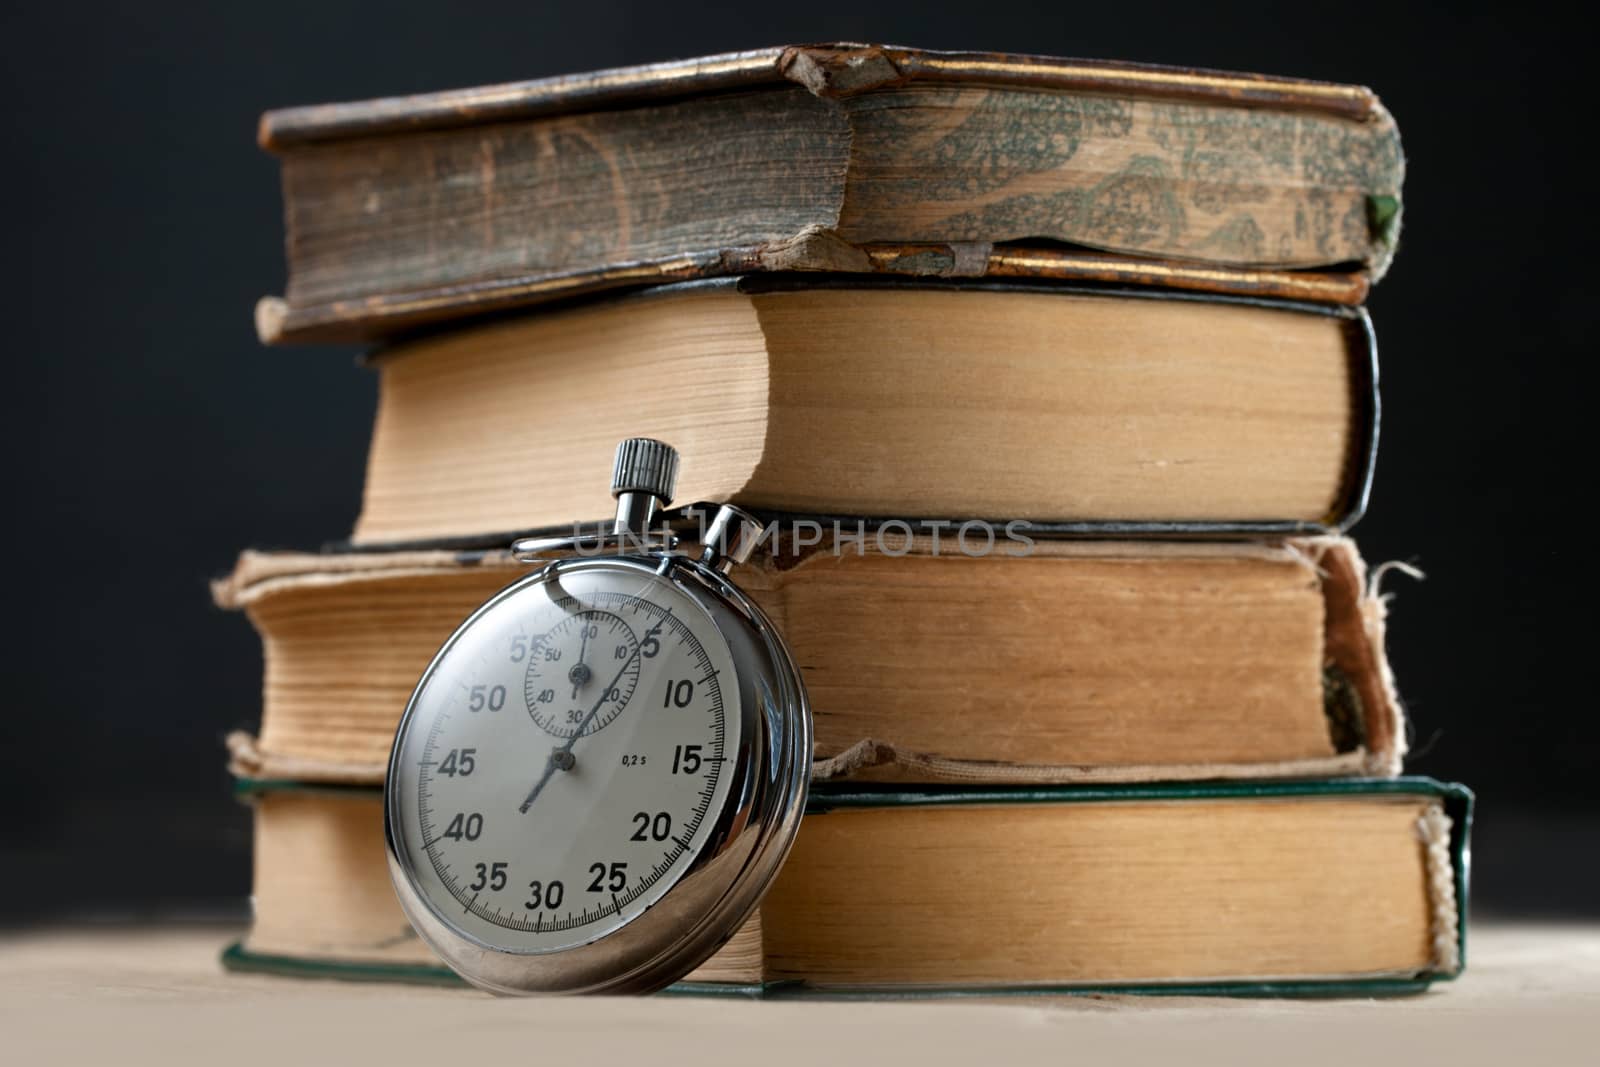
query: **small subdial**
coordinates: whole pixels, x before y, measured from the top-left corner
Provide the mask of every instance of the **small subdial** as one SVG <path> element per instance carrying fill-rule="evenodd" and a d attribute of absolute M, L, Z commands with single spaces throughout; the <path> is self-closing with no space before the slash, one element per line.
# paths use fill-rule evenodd
<path fill-rule="evenodd" d="M 608 725 L 624 710 L 638 683 L 640 668 L 638 640 L 630 627 L 617 614 L 589 608 L 570 615 L 534 641 L 530 648 L 525 679 L 525 698 L 531 717 L 541 728 L 558 738 L 572 738 L 580 729 L 587 737 Z"/>

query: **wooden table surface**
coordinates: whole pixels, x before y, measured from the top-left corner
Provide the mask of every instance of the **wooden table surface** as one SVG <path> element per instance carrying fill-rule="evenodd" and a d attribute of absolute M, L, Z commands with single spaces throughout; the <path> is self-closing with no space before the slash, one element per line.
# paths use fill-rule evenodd
<path fill-rule="evenodd" d="M 0 1063 L 201 1063 L 216 1065 L 427 1061 L 448 1067 L 588 1067 L 616 1063 L 737 1063 L 747 1067 L 794 1063 L 955 1064 L 977 1067 L 1027 1062 L 1339 1063 L 1345 1067 L 1373 1062 L 1533 1064 L 1600 1061 L 1600 926 L 1484 925 L 1473 928 L 1468 973 L 1422 996 L 1380 1000 L 1244 1000 L 1201 998 L 1055 997 L 894 1002 L 776 1001 L 681 998 L 502 1000 L 467 991 L 224 974 L 216 955 L 237 932 L 222 927 L 76 928 L 0 934 Z"/>

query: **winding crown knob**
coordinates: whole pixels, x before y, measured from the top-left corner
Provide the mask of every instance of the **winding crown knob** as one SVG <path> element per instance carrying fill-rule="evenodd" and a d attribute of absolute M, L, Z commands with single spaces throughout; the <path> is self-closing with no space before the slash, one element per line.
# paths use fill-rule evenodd
<path fill-rule="evenodd" d="M 611 490 L 615 498 L 627 493 L 643 493 L 655 498 L 663 504 L 669 504 L 674 492 L 679 460 L 678 452 L 671 446 L 656 439 L 640 437 L 627 439 L 619 444 L 616 451 Z"/>

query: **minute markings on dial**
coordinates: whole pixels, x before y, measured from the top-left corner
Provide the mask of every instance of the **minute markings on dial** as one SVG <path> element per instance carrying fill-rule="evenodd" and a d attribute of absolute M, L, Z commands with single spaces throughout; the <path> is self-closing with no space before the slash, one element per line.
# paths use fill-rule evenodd
<path fill-rule="evenodd" d="M 542 934 L 579 929 L 613 915 L 624 917 L 629 906 L 645 896 L 647 904 L 661 891 L 657 886 L 679 867 L 684 855 L 692 852 L 697 834 L 706 819 L 725 758 L 726 735 L 722 690 L 715 680 L 723 671 L 715 658 L 711 657 L 690 624 L 675 614 L 674 606 L 618 591 L 605 591 L 578 601 L 585 609 L 570 617 L 609 615 L 637 626 L 649 619 L 650 626 L 636 630 L 642 643 L 672 632 L 657 669 L 661 674 L 648 682 L 652 687 L 665 677 L 695 679 L 697 691 L 687 719 L 665 715 L 649 705 L 639 708 L 640 713 L 661 723 L 679 722 L 677 738 L 687 742 L 697 740 L 695 732 L 683 737 L 682 730 L 704 730 L 697 742 L 706 746 L 700 761 L 706 765 L 702 772 L 689 777 L 668 779 L 666 768 L 671 766 L 671 735 L 656 735 L 655 748 L 640 749 L 649 755 L 648 771 L 623 773 L 638 776 L 618 781 L 635 781 L 646 789 L 636 803 L 653 811 L 672 811 L 674 816 L 669 851 L 654 852 L 656 863 L 621 851 L 604 858 L 627 859 L 631 881 L 619 891 L 598 900 L 586 900 L 577 881 L 577 858 L 566 865 L 530 866 L 529 858 L 515 851 L 490 853 L 482 850 L 502 847 L 494 842 L 492 832 L 474 847 L 455 834 L 439 833 L 458 810 L 480 810 L 493 822 L 496 809 L 492 794 L 483 792 L 494 780 L 481 778 L 482 767 L 494 765 L 480 763 L 480 777 L 465 779 L 444 776 L 438 769 L 446 750 L 444 739 L 450 736 L 452 746 L 478 745 L 478 761 L 508 756 L 524 749 L 482 748 L 494 731 L 512 726 L 507 720 L 499 726 L 476 715 L 456 715 L 454 723 L 446 724 L 444 708 L 440 708 L 417 760 L 421 841 L 444 887 L 466 911 L 493 926 Z M 472 880 L 473 865 L 483 860 L 503 858 L 513 863 L 507 891 L 516 892 L 536 873 L 546 881 L 564 880 L 568 907 L 528 909 L 507 905 L 509 898 L 489 893 L 474 896 L 466 881 Z M 609 794 L 583 800 L 584 808 L 572 809 L 570 799 L 556 805 L 551 817 L 564 821 L 575 819 L 581 828 L 577 840 L 581 843 L 596 833 L 602 842 L 609 831 L 590 821 L 588 804 Z M 558 751 L 577 752 L 580 765 L 596 743 L 589 741 L 577 745 L 578 739 L 597 735 L 580 721 Z M 635 727 L 630 725 L 616 740 L 600 746 L 606 764 L 632 745 Z M 447 855 L 459 866 L 466 860 L 465 878 L 454 877 Z M 563 668 L 570 666 L 571 656 L 581 648 L 577 633 L 572 633 L 572 645 Z M 682 783 L 676 791 L 668 791 L 667 781 Z M 586 721 L 593 705 L 582 707 Z M 630 648 L 629 658 L 636 663 L 639 657 Z M 421 802 L 424 794 L 432 795 L 432 803 Z M 567 681 L 567 670 L 560 671 L 561 681 Z M 595 678 L 591 684 L 597 686 L 605 678 Z M 595 663 L 604 665 L 606 652 Z M 594 640 L 589 641 L 589 651 L 594 652 Z M 572 607 L 557 600 L 556 605 Z M 630 660 L 622 660 L 625 670 Z M 442 785 L 444 792 L 434 796 Z"/>

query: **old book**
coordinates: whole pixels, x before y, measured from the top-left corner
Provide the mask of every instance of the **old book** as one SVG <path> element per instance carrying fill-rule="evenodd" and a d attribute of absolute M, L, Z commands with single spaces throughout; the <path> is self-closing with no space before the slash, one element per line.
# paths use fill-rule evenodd
<path fill-rule="evenodd" d="M 1060 782 L 1397 773 L 1405 736 L 1383 653 L 1384 604 L 1366 589 L 1365 567 L 1347 539 L 1321 538 L 1285 544 L 1037 541 L 1025 557 L 1006 554 L 1028 546 L 997 543 L 992 554 L 971 558 L 948 533 L 936 553 L 930 540 L 883 549 L 874 537 L 811 549 L 806 555 L 761 556 L 735 573 L 740 584 L 775 619 L 803 672 L 816 719 L 816 777 L 875 776 L 914 781 Z M 527 568 L 503 553 L 244 554 L 233 574 L 214 587 L 219 604 L 245 610 L 264 640 L 265 678 L 259 740 L 242 734 L 231 740 L 236 771 L 248 776 L 381 783 L 398 717 L 432 654 L 475 607 Z"/>
<path fill-rule="evenodd" d="M 1021 518 L 1098 533 L 1196 523 L 1208 531 L 1293 532 L 1349 523 L 1362 507 L 1371 470 L 1377 405 L 1373 339 L 1364 314 L 1294 305 L 993 285 L 881 284 L 786 277 L 682 285 L 414 340 L 376 359 L 381 392 L 355 542 L 372 546 L 453 538 L 459 543 L 505 543 L 512 532 L 610 517 L 609 460 L 619 435 L 650 435 L 672 442 L 683 454 L 678 500 L 728 500 L 763 511 L 885 516 Z"/>
<path fill-rule="evenodd" d="M 793 851 L 755 918 L 684 985 L 753 992 L 1123 991 L 1301 993 L 1409 991 L 1458 972 L 1463 962 L 1470 793 L 1425 779 L 1225 785 L 973 791 L 815 791 Z M 233 968 L 357 978 L 447 981 L 451 979 L 412 932 L 395 902 L 382 852 L 382 800 L 379 791 L 243 782 L 256 807 L 255 923 L 247 939 L 224 957 Z"/>
<path fill-rule="evenodd" d="M 1357 302 L 1390 257 L 1399 227 L 1403 156 L 1394 122 L 1365 88 L 1252 75 L 1025 56 L 928 52 L 863 44 L 772 49 L 477 89 L 268 112 L 260 123 L 260 143 L 281 159 L 289 272 L 286 296 L 264 300 L 257 319 L 265 340 L 323 340 L 378 336 L 426 323 L 588 290 L 760 270 L 800 270 L 1083 278 Z"/>

